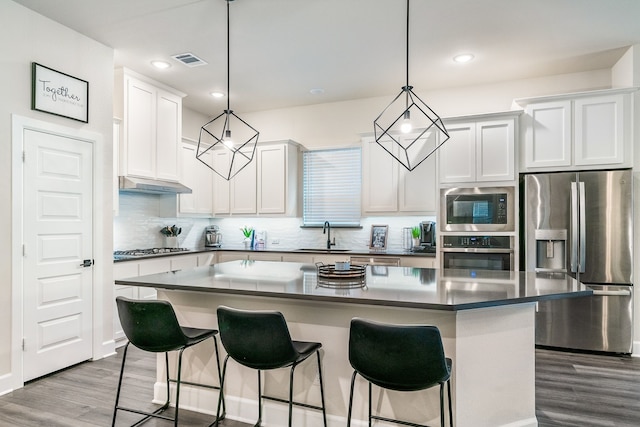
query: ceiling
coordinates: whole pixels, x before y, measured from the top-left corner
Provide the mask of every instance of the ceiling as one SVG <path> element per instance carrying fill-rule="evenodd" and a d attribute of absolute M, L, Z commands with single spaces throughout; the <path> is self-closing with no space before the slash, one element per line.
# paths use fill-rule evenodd
<path fill-rule="evenodd" d="M 379 96 L 395 96 L 405 84 L 405 2 L 398 0 L 239 0 L 230 2 L 231 18 L 231 107 L 239 113 Z M 640 0 L 415 0 L 411 3 L 410 80 L 416 92 L 612 67 L 630 45 L 640 44 Z M 115 66 L 125 66 L 186 93 L 183 105 L 209 116 L 217 115 L 226 106 L 226 99 L 216 100 L 208 94 L 215 89 L 226 93 L 226 0 L 13 0 L 115 49 Z M 187 51 L 207 61 L 208 65 L 189 68 L 170 57 Z M 475 55 L 474 60 L 464 65 L 452 62 L 453 55 L 467 52 Z M 155 70 L 149 63 L 156 58 L 168 61 L 173 66 L 163 71 Z M 323 89 L 323 93 L 311 94 L 311 89 Z"/>

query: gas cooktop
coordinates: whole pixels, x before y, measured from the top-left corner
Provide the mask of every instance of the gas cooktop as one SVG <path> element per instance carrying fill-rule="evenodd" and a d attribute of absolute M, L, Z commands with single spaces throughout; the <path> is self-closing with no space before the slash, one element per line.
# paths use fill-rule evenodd
<path fill-rule="evenodd" d="M 148 249 L 140 249 L 126 250 L 114 251 L 114 260 L 128 259 L 142 257 L 146 256 L 163 255 L 171 254 L 181 252 L 186 252 L 190 249 L 182 248 L 150 248 Z"/>

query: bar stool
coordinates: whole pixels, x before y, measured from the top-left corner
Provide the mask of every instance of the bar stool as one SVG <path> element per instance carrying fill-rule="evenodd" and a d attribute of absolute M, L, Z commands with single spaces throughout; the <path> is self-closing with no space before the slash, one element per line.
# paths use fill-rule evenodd
<path fill-rule="evenodd" d="M 216 336 L 218 331 L 214 329 L 202 329 L 180 326 L 173 308 L 169 302 L 160 300 L 134 300 L 117 296 L 116 301 L 119 316 L 124 333 L 129 341 L 125 344 L 113 416 L 112 427 L 116 424 L 117 410 L 124 411 L 145 415 L 142 419 L 133 424 L 134 427 L 153 417 L 171 421 L 178 427 L 179 402 L 181 379 L 182 356 L 185 349 L 201 342 L 211 337 L 214 342 L 218 375 L 220 382 L 222 377 L 219 360 L 218 346 Z M 155 353 L 165 353 L 167 398 L 166 402 L 159 408 L 153 412 L 148 412 L 136 409 L 119 406 L 120 394 L 129 343 L 142 350 Z M 170 379 L 168 351 L 179 351 L 177 374 L 177 380 Z M 176 392 L 175 413 L 173 418 L 161 414 L 170 406 L 170 384 L 173 380 L 176 384 Z M 220 400 L 224 401 L 221 387 L 188 382 L 191 385 L 216 389 L 220 389 Z M 224 410 L 220 419 L 224 418 Z"/>
<path fill-rule="evenodd" d="M 327 426 L 320 354 L 321 343 L 315 342 L 292 341 L 284 316 L 278 311 L 249 311 L 220 306 L 217 310 L 218 322 L 222 344 L 228 353 L 224 360 L 221 386 L 223 388 L 229 356 L 243 366 L 258 370 L 258 403 L 259 409 L 258 420 L 254 427 L 260 427 L 262 420 L 262 398 L 289 403 L 288 426 L 292 427 L 292 404 L 322 411 L 325 427 Z M 321 407 L 315 406 L 293 401 L 293 385 L 294 371 L 297 365 L 306 359 L 315 352 L 317 358 L 321 397 Z M 269 370 L 290 367 L 289 392 L 289 399 L 287 400 L 262 395 L 261 370 Z M 218 400 L 217 416 L 219 413 L 222 400 Z M 217 419 L 212 425 L 218 425 Z"/>
<path fill-rule="evenodd" d="M 440 333 L 437 327 L 425 325 L 398 325 L 386 324 L 358 318 L 353 318 L 350 325 L 349 350 L 349 360 L 354 370 L 351 381 L 347 426 L 351 424 L 352 407 L 356 375 L 359 374 L 368 381 L 369 427 L 372 419 L 419 427 L 427 427 L 419 424 L 386 418 L 372 414 L 371 405 L 371 395 L 372 383 L 382 388 L 399 391 L 415 391 L 427 389 L 440 384 L 440 409 L 441 427 L 445 425 L 443 388 L 446 381 L 448 390 L 450 427 L 453 427 L 450 379 L 452 363 L 451 359 L 445 357 Z"/>

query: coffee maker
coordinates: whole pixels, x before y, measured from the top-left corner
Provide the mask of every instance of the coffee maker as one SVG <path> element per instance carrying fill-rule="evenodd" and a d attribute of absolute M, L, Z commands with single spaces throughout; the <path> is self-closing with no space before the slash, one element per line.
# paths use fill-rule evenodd
<path fill-rule="evenodd" d="M 219 231 L 219 227 L 217 225 L 213 225 L 205 228 L 205 247 L 221 247 L 222 235 Z"/>
<path fill-rule="evenodd" d="M 420 224 L 420 247 L 411 249 L 415 252 L 419 252 L 436 253 L 436 223 L 432 221 L 422 221 Z"/>

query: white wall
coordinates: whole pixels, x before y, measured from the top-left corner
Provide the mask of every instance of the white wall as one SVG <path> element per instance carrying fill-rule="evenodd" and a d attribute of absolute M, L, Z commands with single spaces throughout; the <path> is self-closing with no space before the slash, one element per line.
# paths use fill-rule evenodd
<path fill-rule="evenodd" d="M 2 101 L 0 105 L 0 139 L 3 149 L 0 158 L 0 198 L 5 201 L 0 208 L 0 217 L 4 224 L 10 224 L 12 207 L 6 201 L 11 200 L 11 115 L 15 114 L 78 129 L 96 132 L 103 136 L 103 145 L 95 149 L 95 166 L 96 178 L 103 185 L 103 194 L 112 195 L 112 103 L 113 81 L 113 50 L 35 13 L 9 0 L 0 0 L 0 80 L 2 88 Z M 30 110 L 31 84 L 31 61 L 89 81 L 89 124 Z M 112 272 L 110 267 L 112 260 L 112 200 L 109 196 L 102 202 L 103 210 L 96 210 L 94 220 L 100 237 L 95 239 L 94 255 L 97 270 L 103 273 L 94 281 L 96 292 L 104 293 L 102 307 L 95 307 L 96 312 L 105 312 L 108 318 L 96 320 L 98 329 L 95 334 L 94 345 L 96 340 L 101 343 L 112 339 Z M 12 312 L 11 308 L 12 268 L 10 233 L 6 233 L 0 241 L 0 378 L 10 374 L 11 336 Z"/>
<path fill-rule="evenodd" d="M 373 133 L 373 121 L 392 99 L 397 94 L 392 94 L 388 97 L 381 97 L 258 112 L 238 114 L 246 121 L 260 131 L 260 141 L 291 139 L 308 148 L 320 148 L 356 145 L 360 144 L 360 133 Z M 415 92 L 442 118 L 456 116 L 512 110 L 512 100 L 519 98 L 601 89 L 611 87 L 611 69 L 593 71 L 498 83 L 489 85 L 449 88 L 422 93 L 417 87 Z"/>

